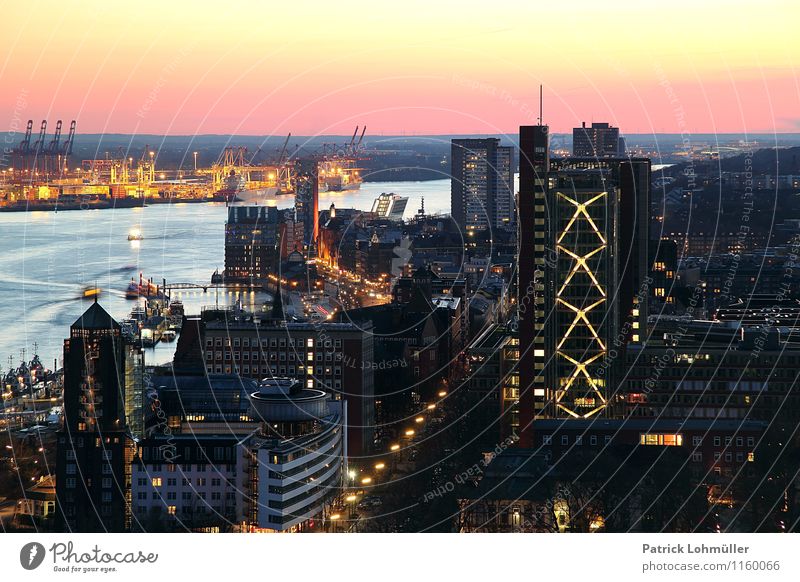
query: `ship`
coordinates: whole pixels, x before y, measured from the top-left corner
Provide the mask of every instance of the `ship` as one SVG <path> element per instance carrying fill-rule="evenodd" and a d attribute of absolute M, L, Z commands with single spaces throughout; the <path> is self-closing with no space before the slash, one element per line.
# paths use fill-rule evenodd
<path fill-rule="evenodd" d="M 127 299 L 137 299 L 141 297 L 160 299 L 164 299 L 165 295 L 158 285 L 154 284 L 151 280 L 144 281 L 141 274 L 138 284 L 133 278 L 129 283 L 125 293 Z"/>
<path fill-rule="evenodd" d="M 356 167 L 354 159 L 343 158 L 336 160 L 326 160 L 319 162 L 318 170 L 319 174 L 319 185 L 320 191 L 330 191 L 334 192 L 358 190 L 363 182 L 360 172 L 361 168 Z"/>
<path fill-rule="evenodd" d="M 142 233 L 140 229 L 135 227 L 130 229 L 127 238 L 128 241 L 139 241 L 143 239 Z"/>
<path fill-rule="evenodd" d="M 263 183 L 248 181 L 246 177 L 242 174 L 237 174 L 232 171 L 230 175 L 224 180 L 223 187 L 215 193 L 215 198 L 223 200 L 228 203 L 233 202 L 256 202 L 265 203 L 268 201 L 273 201 L 279 196 L 288 194 L 276 186 L 264 186 Z"/>

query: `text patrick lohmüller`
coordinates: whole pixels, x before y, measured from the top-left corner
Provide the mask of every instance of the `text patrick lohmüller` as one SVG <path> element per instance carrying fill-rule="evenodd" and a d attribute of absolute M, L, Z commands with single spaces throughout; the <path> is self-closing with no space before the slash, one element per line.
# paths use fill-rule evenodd
<path fill-rule="evenodd" d="M 700 545 L 686 544 L 677 544 L 653 545 L 645 543 L 642 548 L 642 554 L 747 554 L 749 550 L 749 546 L 743 546 L 733 543 L 714 545 L 698 544 Z"/>

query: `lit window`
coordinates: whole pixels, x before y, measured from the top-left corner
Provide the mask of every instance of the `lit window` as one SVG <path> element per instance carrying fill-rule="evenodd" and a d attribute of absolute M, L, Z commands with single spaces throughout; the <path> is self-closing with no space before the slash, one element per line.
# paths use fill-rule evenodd
<path fill-rule="evenodd" d="M 162 484 L 162 478 L 160 477 L 154 477 L 152 480 L 152 486 L 155 487 L 160 487 Z"/>
<path fill-rule="evenodd" d="M 682 446 L 683 442 L 683 436 L 680 434 L 668 434 L 646 433 L 642 433 L 640 436 L 640 444 L 650 446 Z"/>

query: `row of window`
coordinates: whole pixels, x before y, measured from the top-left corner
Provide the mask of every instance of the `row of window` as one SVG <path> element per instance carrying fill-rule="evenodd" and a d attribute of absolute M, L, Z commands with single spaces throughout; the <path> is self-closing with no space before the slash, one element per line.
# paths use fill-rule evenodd
<path fill-rule="evenodd" d="M 286 338 L 265 338 L 261 339 L 244 337 L 245 338 L 233 337 L 232 342 L 230 337 L 218 337 L 212 338 L 210 337 L 206 339 L 206 347 L 219 346 L 230 346 L 231 344 L 235 347 L 273 347 L 303 347 L 304 345 L 309 348 L 318 347 L 341 347 L 342 343 L 342 339 L 330 340 L 324 340 L 309 338 L 304 339 Z"/>
<path fill-rule="evenodd" d="M 677 446 L 683 446 L 683 434 L 657 433 L 641 433 L 639 440 L 640 445 Z M 735 443 L 735 447 L 745 447 L 752 448 L 755 444 L 755 437 L 752 436 L 746 437 L 739 436 L 735 438 L 728 436 L 724 437 L 718 436 L 713 436 L 713 445 L 717 447 L 722 446 L 723 441 L 726 448 Z M 692 444 L 694 447 L 701 446 L 704 440 L 702 436 L 692 436 Z M 543 435 L 543 445 L 552 445 L 552 435 Z M 570 439 L 569 435 L 561 435 L 561 444 L 566 446 L 570 444 Z M 589 441 L 590 445 L 598 445 L 598 435 L 589 435 Z M 579 446 L 583 444 L 583 435 L 575 435 L 574 444 Z M 604 444 L 610 443 L 611 439 L 611 435 L 604 435 Z"/>

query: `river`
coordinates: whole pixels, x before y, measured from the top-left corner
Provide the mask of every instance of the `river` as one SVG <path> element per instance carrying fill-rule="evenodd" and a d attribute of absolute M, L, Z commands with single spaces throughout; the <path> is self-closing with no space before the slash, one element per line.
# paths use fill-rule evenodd
<path fill-rule="evenodd" d="M 127 283 L 141 272 L 159 284 L 163 278 L 173 282 L 208 282 L 213 271 L 224 267 L 224 227 L 226 212 L 224 203 L 175 203 L 136 208 L 53 212 L 0 213 L 0 346 L 0 370 L 18 366 L 24 349 L 27 361 L 37 352 L 46 366 L 52 367 L 56 358 L 60 367 L 64 340 L 68 335 L 70 326 L 90 304 L 82 296 L 83 287 L 96 285 L 104 291 L 99 301 L 114 318 L 126 318 L 135 303 L 123 296 Z M 427 213 L 449 213 L 450 180 L 422 182 L 365 182 L 359 191 L 320 193 L 320 209 L 327 209 L 332 202 L 338 207 L 368 210 L 379 193 L 390 192 L 410 197 L 405 217 L 409 218 L 418 211 L 423 195 Z M 239 297 L 234 291 L 173 293 L 185 304 L 187 313 L 198 313 L 202 305 L 231 304 Z M 170 359 L 175 345 L 162 344 L 146 352 L 147 363 L 162 363 Z M 140 241 L 127 241 L 127 234 L 132 227 L 140 228 L 145 238 Z M 246 306 L 257 307 L 262 300 L 246 293 L 241 299 Z M 278 201 L 278 207 L 289 207 L 294 201 L 289 195 Z"/>

